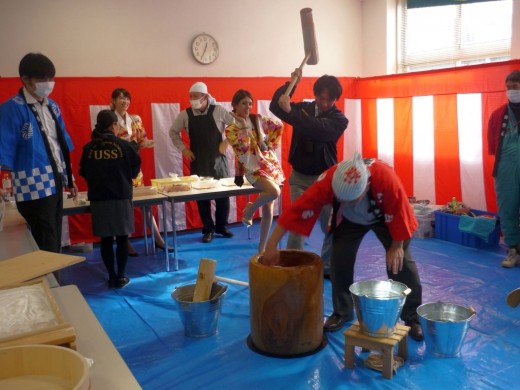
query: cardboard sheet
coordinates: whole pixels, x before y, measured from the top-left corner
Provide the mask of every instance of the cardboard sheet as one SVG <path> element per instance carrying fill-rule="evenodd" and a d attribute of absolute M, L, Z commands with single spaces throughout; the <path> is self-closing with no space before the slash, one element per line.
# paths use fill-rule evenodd
<path fill-rule="evenodd" d="M 0 287 L 16 284 L 33 279 L 74 264 L 84 261 L 85 257 L 61 254 L 40 250 L 1 261 L 0 262 Z"/>

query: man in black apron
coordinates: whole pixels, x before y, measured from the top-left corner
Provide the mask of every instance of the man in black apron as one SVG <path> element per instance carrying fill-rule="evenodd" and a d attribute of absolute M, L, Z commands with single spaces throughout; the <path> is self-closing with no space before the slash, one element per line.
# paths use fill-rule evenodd
<path fill-rule="evenodd" d="M 212 177 L 216 179 L 229 177 L 228 161 L 224 153 L 229 144 L 223 135 L 224 128 L 235 120 L 224 107 L 215 104 L 214 99 L 208 94 L 207 87 L 203 82 L 196 82 L 190 89 L 190 103 L 191 107 L 181 112 L 174 122 L 170 130 L 170 136 L 175 147 L 182 151 L 184 157 L 190 161 L 190 173 L 203 177 Z M 234 236 L 227 228 L 230 205 L 229 198 L 215 198 L 215 222 L 211 214 L 211 200 L 196 201 L 203 226 L 203 242 L 208 243 L 212 241 L 215 233 L 229 239 Z M 189 136 L 190 143 L 189 148 L 184 145 L 180 134 L 183 128 Z"/>

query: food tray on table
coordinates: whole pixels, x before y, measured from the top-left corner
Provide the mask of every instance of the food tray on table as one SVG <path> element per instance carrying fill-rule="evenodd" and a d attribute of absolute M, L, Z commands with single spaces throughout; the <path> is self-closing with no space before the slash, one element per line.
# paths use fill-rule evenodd
<path fill-rule="evenodd" d="M 183 177 L 178 177 L 174 174 L 170 174 L 172 177 L 167 178 L 153 179 L 151 181 L 152 186 L 155 186 L 159 192 L 165 193 L 187 191 L 191 190 L 193 182 L 200 180 L 200 178 L 196 175 L 189 176 Z"/>
<path fill-rule="evenodd" d="M 142 186 L 138 187 L 134 187 L 133 190 L 133 198 L 145 196 L 156 195 L 158 191 L 157 192 L 157 187 L 153 186 Z"/>
<path fill-rule="evenodd" d="M 186 191 L 190 191 L 192 187 L 192 184 L 188 182 L 189 183 L 173 183 L 161 186 L 159 189 L 160 192 L 164 193 L 181 192 Z"/>
<path fill-rule="evenodd" d="M 87 192 L 83 192 L 78 192 L 76 199 L 72 198 L 69 193 L 64 192 L 63 197 L 63 204 L 65 208 L 69 208 L 79 206 L 84 206 L 89 204 Z"/>
<path fill-rule="evenodd" d="M 229 187 L 236 186 L 236 185 L 234 182 L 235 178 L 233 177 L 229 177 L 231 178 L 223 178 L 219 180 L 221 186 Z"/>
<path fill-rule="evenodd" d="M 193 182 L 201 180 L 201 179 L 198 175 L 182 176 L 178 176 L 177 174 L 173 173 L 169 173 L 170 178 L 174 180 L 174 181 L 185 182 Z"/>
<path fill-rule="evenodd" d="M 220 181 L 216 179 L 209 177 L 204 177 L 197 181 L 192 182 L 192 188 L 200 190 L 201 189 L 208 189 L 215 188 L 220 186 Z"/>
<path fill-rule="evenodd" d="M 219 180 L 221 186 L 230 187 L 236 186 L 236 184 L 234 182 L 235 178 L 233 177 L 230 177 L 226 178 L 222 178 Z M 244 185 L 248 186 L 251 185 L 249 181 L 248 181 L 246 177 L 244 177 Z"/>
<path fill-rule="evenodd" d="M 173 179 L 171 178 L 159 178 L 157 179 L 151 179 L 151 184 L 152 186 L 157 188 L 159 190 L 157 191 L 162 191 L 162 187 L 169 185 L 173 183 Z"/>

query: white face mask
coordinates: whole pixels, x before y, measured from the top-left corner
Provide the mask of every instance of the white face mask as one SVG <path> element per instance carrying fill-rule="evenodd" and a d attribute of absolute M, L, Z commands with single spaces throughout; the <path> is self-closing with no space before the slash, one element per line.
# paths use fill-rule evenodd
<path fill-rule="evenodd" d="M 520 90 L 514 89 L 510 89 L 512 90 L 507 90 L 506 92 L 508 100 L 512 103 L 520 103 Z"/>
<path fill-rule="evenodd" d="M 195 109 L 199 110 L 202 106 L 202 102 L 200 102 L 204 99 L 203 98 L 197 99 L 190 100 L 190 106 L 194 109 Z"/>
<path fill-rule="evenodd" d="M 52 93 L 55 83 L 54 81 L 48 81 L 46 82 L 36 82 L 35 85 L 35 94 L 42 98 L 46 98 Z"/>

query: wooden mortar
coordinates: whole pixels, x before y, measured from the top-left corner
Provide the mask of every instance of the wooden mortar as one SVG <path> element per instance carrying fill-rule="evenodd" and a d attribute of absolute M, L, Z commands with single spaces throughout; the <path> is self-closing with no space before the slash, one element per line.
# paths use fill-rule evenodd
<path fill-rule="evenodd" d="M 254 256 L 249 262 L 251 341 L 255 348 L 268 354 L 288 356 L 306 354 L 319 349 L 324 338 L 323 331 L 323 267 L 321 258 L 317 254 L 300 250 L 280 250 L 280 264 L 276 266 L 263 265 L 261 257 Z"/>

